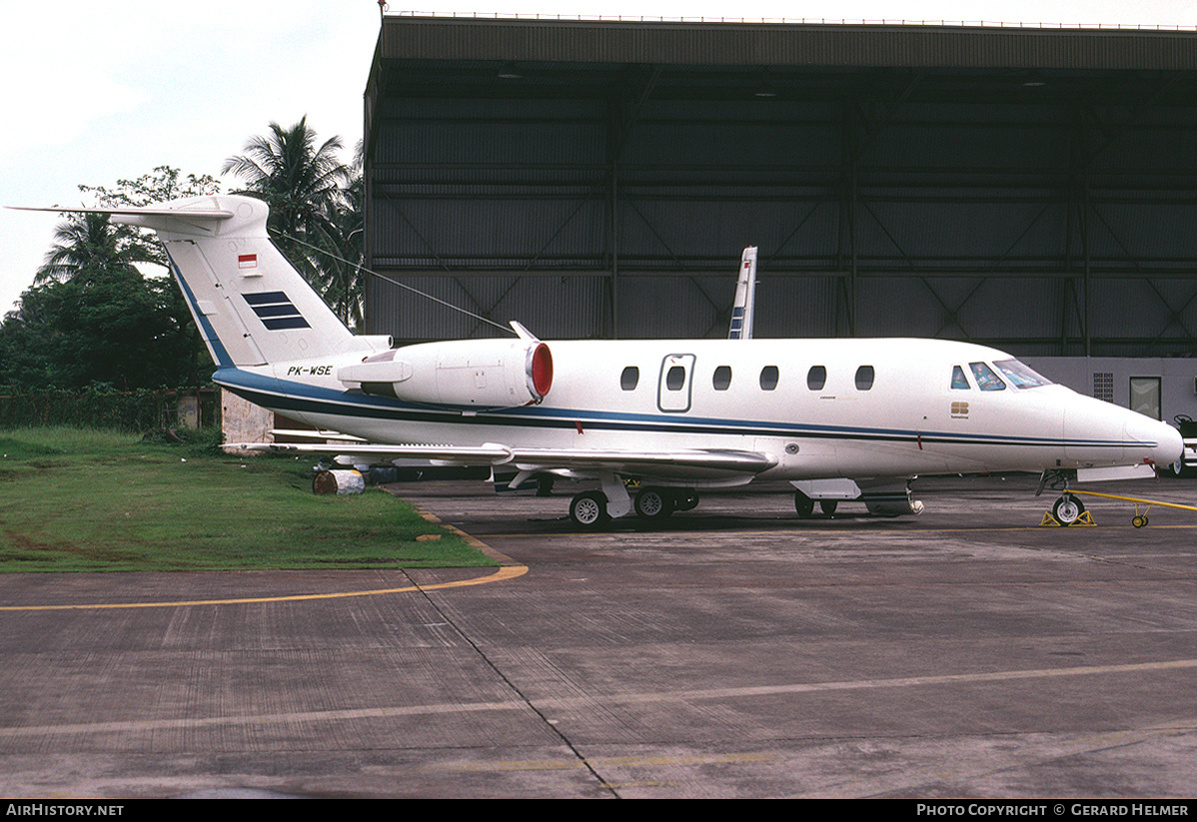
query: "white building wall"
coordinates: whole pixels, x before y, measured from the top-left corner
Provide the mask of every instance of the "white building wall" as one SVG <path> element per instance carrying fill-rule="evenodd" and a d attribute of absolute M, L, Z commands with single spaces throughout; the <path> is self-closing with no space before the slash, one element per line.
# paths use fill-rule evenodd
<path fill-rule="evenodd" d="M 1021 359 L 1041 374 L 1082 394 L 1110 399 L 1102 394 L 1111 390 L 1113 403 L 1123 407 L 1132 407 L 1131 378 L 1160 377 L 1160 418 L 1171 423 L 1177 415 L 1185 415 L 1197 421 L 1197 359 L 1183 358 L 1057 357 L 1022 357 Z"/>

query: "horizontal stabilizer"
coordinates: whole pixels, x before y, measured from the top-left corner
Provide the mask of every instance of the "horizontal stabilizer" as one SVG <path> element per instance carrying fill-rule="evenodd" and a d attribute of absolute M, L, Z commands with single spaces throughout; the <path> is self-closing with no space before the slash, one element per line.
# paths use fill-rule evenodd
<path fill-rule="evenodd" d="M 67 208 L 7 207 L 16 210 L 70 214 L 97 214 L 108 215 L 114 223 L 137 226 L 158 231 L 169 230 L 184 234 L 212 235 L 221 224 L 234 218 L 237 214 L 230 210 L 208 205 L 206 197 L 199 200 L 181 201 L 182 207 L 176 208 L 150 207 L 85 207 Z"/>
<path fill-rule="evenodd" d="M 146 216 L 185 217 L 190 220 L 198 219 L 227 220 L 235 216 L 232 211 L 213 208 L 189 208 L 171 209 L 148 207 L 108 207 L 76 207 L 72 208 L 56 207 L 34 207 L 6 206 L 12 210 L 58 213 L 86 213 L 105 214 L 115 216 Z"/>

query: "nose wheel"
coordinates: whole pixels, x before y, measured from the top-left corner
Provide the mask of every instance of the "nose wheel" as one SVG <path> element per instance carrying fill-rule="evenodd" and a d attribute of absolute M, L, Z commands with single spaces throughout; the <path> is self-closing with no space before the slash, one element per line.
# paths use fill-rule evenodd
<path fill-rule="evenodd" d="M 1065 493 L 1055 502 L 1052 508 L 1052 515 L 1061 526 L 1068 526 L 1073 524 L 1081 518 L 1085 511 L 1083 503 L 1073 495 Z"/>

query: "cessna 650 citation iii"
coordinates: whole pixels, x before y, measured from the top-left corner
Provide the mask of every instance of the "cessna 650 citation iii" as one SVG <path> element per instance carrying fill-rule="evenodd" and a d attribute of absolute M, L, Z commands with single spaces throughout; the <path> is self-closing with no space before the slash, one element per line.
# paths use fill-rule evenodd
<path fill-rule="evenodd" d="M 489 465 L 516 475 L 515 485 L 542 474 L 596 482 L 601 490 L 579 492 L 570 503 L 571 518 L 588 528 L 631 512 L 648 519 L 695 507 L 699 490 L 743 485 L 760 480 L 791 481 L 799 515 L 810 515 L 817 500 L 827 512 L 840 500 L 861 499 L 874 514 L 917 514 L 923 506 L 910 497 L 909 481 L 917 475 L 1009 471 L 1042 472 L 1044 484 L 1065 490 L 1053 510 L 1061 524 L 1073 523 L 1084 509 L 1066 489 L 1071 480 L 1152 473 L 1152 466 L 1172 464 L 1182 453 L 1181 434 L 1168 425 L 1054 384 L 1006 353 L 979 345 L 931 339 L 725 339 L 543 342 L 513 321 L 514 337 L 425 343 L 392 349 L 389 337 L 353 335 L 275 247 L 266 232 L 267 205 L 250 197 L 214 196 L 134 209 L 98 209 L 120 222 L 156 230 L 217 367 L 213 381 L 252 402 L 314 426 L 361 438 L 334 447 L 352 463 L 416 458 L 461 465 Z M 330 446 L 279 446 L 274 448 L 330 453 Z M 624 482 L 635 479 L 641 488 L 632 498 Z"/>

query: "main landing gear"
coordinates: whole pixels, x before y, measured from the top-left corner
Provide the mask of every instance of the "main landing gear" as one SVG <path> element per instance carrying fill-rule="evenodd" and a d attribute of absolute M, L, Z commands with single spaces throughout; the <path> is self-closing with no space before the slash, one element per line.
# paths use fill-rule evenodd
<path fill-rule="evenodd" d="M 604 490 L 582 492 L 572 498 L 569 509 L 571 520 L 581 529 L 592 530 L 603 527 L 614 517 L 623 515 L 633 509 L 638 518 L 647 522 L 657 522 L 665 520 L 676 511 L 691 511 L 698 503 L 698 495 L 693 489 L 646 487 L 639 490 L 633 499 L 621 483 L 614 490 L 609 483 L 604 482 Z M 608 491 L 613 491 L 612 496 L 608 497 Z"/>
<path fill-rule="evenodd" d="M 598 491 L 578 493 L 571 501 L 569 510 L 571 519 L 578 527 L 589 530 L 596 529 L 606 524 L 610 519 L 608 511 L 608 503 L 606 495 Z"/>
<path fill-rule="evenodd" d="M 805 519 L 813 516 L 815 507 L 815 501 L 801 490 L 795 490 L 794 500 L 796 512 L 800 518 Z M 832 499 L 822 499 L 818 501 L 819 508 L 822 514 L 829 517 L 834 515 L 838 507 L 838 500 Z"/>

